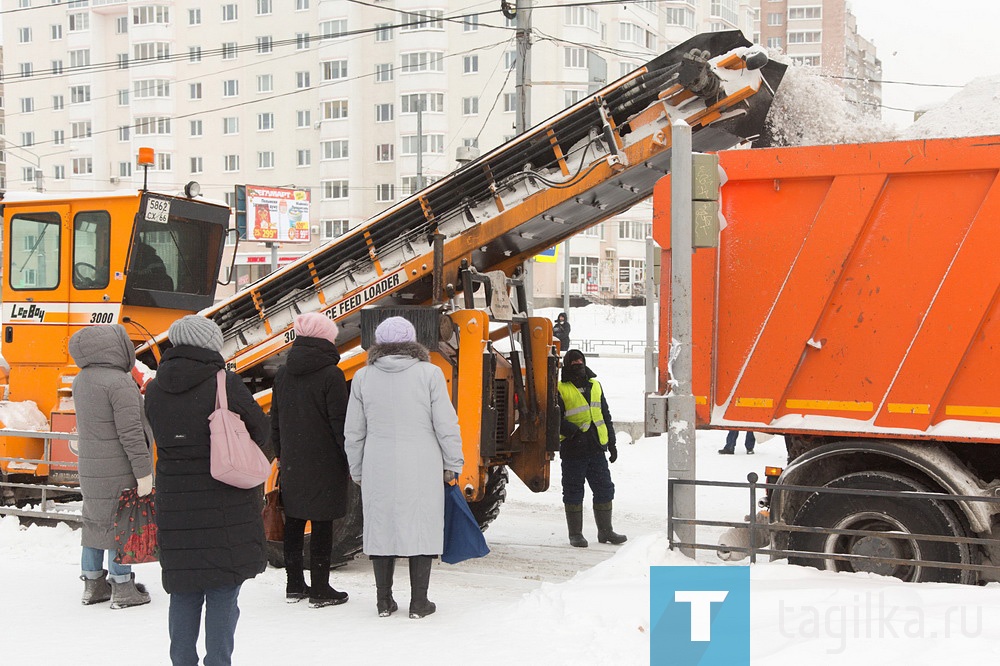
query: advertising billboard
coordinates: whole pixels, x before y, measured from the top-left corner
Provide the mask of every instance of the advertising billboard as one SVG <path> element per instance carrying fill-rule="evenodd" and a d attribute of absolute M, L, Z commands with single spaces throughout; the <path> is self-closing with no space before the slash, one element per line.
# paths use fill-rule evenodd
<path fill-rule="evenodd" d="M 310 241 L 310 194 L 308 190 L 246 185 L 246 240 L 266 242 L 295 243 L 306 243 Z"/>

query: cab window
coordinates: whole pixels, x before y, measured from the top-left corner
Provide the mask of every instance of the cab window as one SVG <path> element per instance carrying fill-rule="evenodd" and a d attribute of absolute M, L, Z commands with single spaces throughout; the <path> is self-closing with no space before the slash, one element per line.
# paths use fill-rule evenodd
<path fill-rule="evenodd" d="M 107 288 L 110 280 L 110 232 L 111 226 L 110 215 L 104 211 L 89 211 L 79 213 L 74 217 L 73 262 L 72 279 L 74 288 L 82 290 Z"/>
<path fill-rule="evenodd" d="M 20 290 L 44 290 L 55 289 L 59 284 L 60 256 L 60 215 L 54 212 L 38 212 L 13 216 L 11 223 L 8 274 L 11 287 Z"/>

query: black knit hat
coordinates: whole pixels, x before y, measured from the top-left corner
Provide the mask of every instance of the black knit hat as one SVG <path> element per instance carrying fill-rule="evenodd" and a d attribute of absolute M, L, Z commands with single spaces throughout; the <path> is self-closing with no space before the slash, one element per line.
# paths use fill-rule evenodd
<path fill-rule="evenodd" d="M 584 353 L 577 349 L 567 351 L 563 359 L 563 365 L 566 366 L 572 365 L 574 362 L 582 360 L 586 366 L 586 359 Z"/>

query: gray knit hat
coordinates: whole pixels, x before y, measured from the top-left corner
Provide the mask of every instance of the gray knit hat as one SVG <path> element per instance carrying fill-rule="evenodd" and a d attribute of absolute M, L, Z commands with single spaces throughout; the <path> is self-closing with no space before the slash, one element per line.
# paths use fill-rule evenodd
<path fill-rule="evenodd" d="M 414 342 L 416 339 L 416 332 L 414 326 L 406 318 L 399 316 L 394 316 L 386 319 L 381 322 L 376 329 L 375 336 L 377 344 L 393 343 Z"/>
<path fill-rule="evenodd" d="M 221 353 L 224 341 L 221 329 L 213 320 L 197 315 L 189 315 L 177 320 L 169 327 L 168 336 L 173 345 L 188 345 L 202 348 Z"/>

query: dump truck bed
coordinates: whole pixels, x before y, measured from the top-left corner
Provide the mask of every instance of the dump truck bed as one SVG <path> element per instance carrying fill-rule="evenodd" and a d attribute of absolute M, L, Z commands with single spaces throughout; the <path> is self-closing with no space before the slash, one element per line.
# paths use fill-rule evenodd
<path fill-rule="evenodd" d="M 728 151 L 719 154 L 728 181 L 721 190 L 721 210 L 726 220 L 717 249 L 697 249 L 693 263 L 694 362 L 693 380 L 698 426 L 805 434 L 991 442 L 1000 443 L 1000 260 L 1000 136 L 941 140 Z M 656 189 L 654 234 L 663 250 L 661 340 L 670 340 L 669 180 Z M 661 378 L 667 377 L 666 354 L 661 354 Z"/>

